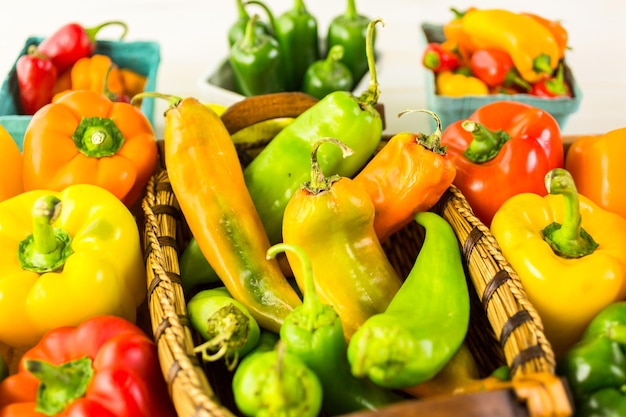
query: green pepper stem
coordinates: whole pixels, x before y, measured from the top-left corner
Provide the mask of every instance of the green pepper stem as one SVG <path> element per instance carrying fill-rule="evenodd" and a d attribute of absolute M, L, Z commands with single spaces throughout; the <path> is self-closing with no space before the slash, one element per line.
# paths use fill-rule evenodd
<path fill-rule="evenodd" d="M 40 382 L 37 392 L 36 405 L 35 410 L 49 416 L 54 416 L 62 411 L 75 400 L 84 396 L 86 392 L 93 375 L 92 360 L 88 357 L 85 357 L 58 365 L 54 365 L 40 360 L 30 359 L 25 359 L 24 364 L 26 370 L 35 376 Z"/>
<path fill-rule="evenodd" d="M 416 142 L 425 148 L 430 150 L 435 153 L 445 155 L 446 153 L 447 146 L 441 146 L 442 124 L 440 119 L 437 114 L 429 110 L 423 109 L 406 109 L 398 114 L 398 118 L 408 113 L 415 112 L 421 112 L 429 114 L 435 120 L 436 126 L 436 130 L 428 136 L 421 133 L 416 135 Z"/>
<path fill-rule="evenodd" d="M 332 46 L 327 55 L 323 63 L 324 70 L 328 72 L 328 73 L 332 73 L 333 65 L 337 62 L 341 61 L 344 55 L 344 47 L 339 44 Z"/>
<path fill-rule="evenodd" d="M 578 258 L 592 253 L 598 246 L 591 236 L 581 227 L 581 217 L 578 193 L 573 178 L 569 172 L 562 168 L 554 168 L 547 173 L 545 177 L 545 182 L 547 190 L 550 194 L 559 194 L 563 196 L 564 200 L 564 208 L 563 223 L 561 224 L 554 222 L 546 227 L 542 232 L 545 240 L 558 255 L 567 258 Z"/>
<path fill-rule="evenodd" d="M 472 140 L 468 147 L 464 152 L 464 156 L 471 161 L 475 163 L 482 163 L 490 160 L 496 157 L 502 147 L 510 138 L 508 134 L 502 130 L 492 131 L 480 123 L 470 120 L 466 120 L 461 123 L 461 127 L 466 131 L 472 133 Z"/>
<path fill-rule="evenodd" d="M 370 75 L 370 83 L 368 89 L 361 94 L 358 101 L 364 105 L 374 105 L 377 103 L 380 96 L 380 91 L 377 76 L 373 42 L 375 27 L 379 22 L 383 26 L 385 25 L 384 20 L 380 18 L 376 18 L 369 22 L 366 35 L 366 54 L 368 63 L 368 67 Z"/>
<path fill-rule="evenodd" d="M 303 0 L 295 0 L 294 3 L 292 10 L 294 13 L 299 14 L 306 14 L 307 12 L 307 10 L 305 4 Z"/>
<path fill-rule="evenodd" d="M 358 17 L 355 0 L 348 0 L 347 2 L 347 6 L 346 10 L 344 14 L 344 18 L 348 21 L 352 21 L 357 20 Z"/>
<path fill-rule="evenodd" d="M 546 54 L 542 54 L 533 59 L 533 69 L 536 73 L 543 74 L 552 74 L 551 60 L 550 56 Z"/>
<path fill-rule="evenodd" d="M 176 107 L 182 100 L 182 98 L 177 96 L 151 91 L 146 91 L 137 94 L 130 99 L 130 104 L 137 105 L 142 99 L 147 98 L 158 98 L 163 99 L 169 102 L 170 109 Z"/>
<path fill-rule="evenodd" d="M 606 336 L 610 340 L 618 343 L 623 346 L 626 346 L 626 325 L 620 325 L 616 324 L 608 327 Z"/>
<path fill-rule="evenodd" d="M 126 36 L 128 31 L 128 27 L 126 23 L 122 21 L 115 20 L 113 21 L 108 21 L 91 28 L 84 28 L 85 31 L 91 42 L 95 42 L 97 34 L 101 29 L 107 26 L 116 25 L 121 26 L 123 30 L 122 34 L 120 36 L 119 40 L 123 40 Z"/>
<path fill-rule="evenodd" d="M 245 3 L 245 6 L 250 5 L 250 4 L 259 6 L 266 14 L 267 17 L 269 22 L 269 25 L 272 31 L 275 32 L 276 28 L 275 22 L 275 18 L 272 12 L 268 6 L 264 3 L 258 0 L 250 0 Z M 249 19 L 248 15 L 246 12 L 246 19 Z"/>
<path fill-rule="evenodd" d="M 326 178 L 319 164 L 317 156 L 319 147 L 324 143 L 329 142 L 334 144 L 342 149 L 342 155 L 344 158 L 353 154 L 353 150 L 342 142 L 334 138 L 322 138 L 314 143 L 311 154 L 311 180 L 302 184 L 302 187 L 306 189 L 313 194 L 317 194 L 329 190 L 333 182 L 337 181 L 340 178 L 336 175 Z"/>

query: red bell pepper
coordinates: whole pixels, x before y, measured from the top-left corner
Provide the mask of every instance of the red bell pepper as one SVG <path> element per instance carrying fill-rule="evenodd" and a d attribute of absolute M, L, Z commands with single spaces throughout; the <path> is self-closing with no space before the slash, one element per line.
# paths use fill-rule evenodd
<path fill-rule="evenodd" d="M 103 28 L 110 25 L 117 25 L 122 26 L 123 32 L 119 39 L 124 39 L 127 32 L 127 26 L 124 22 L 116 21 L 108 21 L 94 27 L 87 28 L 77 23 L 69 23 L 61 27 L 51 35 L 42 40 L 38 47 L 39 52 L 47 56 L 53 63 L 59 74 L 68 69 L 80 58 L 90 56 L 94 53 L 96 45 L 96 34 Z"/>
<path fill-rule="evenodd" d="M 512 59 L 508 53 L 504 51 L 495 49 L 478 49 L 470 56 L 470 67 L 473 74 L 487 84 L 491 88 L 500 86 L 505 87 L 509 87 L 516 86 L 527 92 L 531 88 L 530 84 L 521 78 L 515 67 Z"/>
<path fill-rule="evenodd" d="M 88 320 L 76 327 L 61 327 L 48 332 L 37 345 L 25 352 L 19 363 L 18 372 L 0 382 L 0 417 L 68 416 L 137 417 L 143 416 L 158 417 L 175 417 L 176 413 L 169 396 L 163 375 L 160 370 L 156 346 L 139 327 L 122 318 L 110 316 L 99 316 Z"/>
<path fill-rule="evenodd" d="M 545 98 L 564 97 L 571 97 L 572 95 L 571 89 L 564 78 L 564 68 L 562 62 L 558 67 L 555 75 L 537 82 L 533 84 L 531 89 L 530 94 Z"/>
<path fill-rule="evenodd" d="M 466 120 L 459 120 L 449 125 L 442 134 L 441 145 L 447 147 L 447 152 L 453 159 L 457 169 L 456 176 L 453 184 L 459 188 L 472 208 L 474 213 L 486 226 L 490 225 L 493 216 L 497 210 L 509 197 L 522 192 L 532 192 L 543 196 L 547 193 L 544 181 L 545 174 L 553 168 L 564 167 L 564 152 L 560 129 L 556 120 L 548 112 L 525 103 L 505 100 L 492 102 L 479 108 Z"/>
<path fill-rule="evenodd" d="M 451 50 L 445 49 L 440 43 L 432 42 L 426 46 L 422 56 L 422 63 L 424 67 L 436 73 L 443 71 L 450 71 L 454 70 L 460 66 L 460 58 L 458 54 Z"/>
<path fill-rule="evenodd" d="M 54 93 L 54 89 L 57 78 L 58 72 L 52 61 L 44 55 L 40 53 L 35 45 L 31 45 L 28 49 L 26 54 L 19 57 L 16 63 L 16 74 L 18 83 L 21 108 L 21 114 L 28 115 L 32 115 L 43 106 L 51 102 Z"/>

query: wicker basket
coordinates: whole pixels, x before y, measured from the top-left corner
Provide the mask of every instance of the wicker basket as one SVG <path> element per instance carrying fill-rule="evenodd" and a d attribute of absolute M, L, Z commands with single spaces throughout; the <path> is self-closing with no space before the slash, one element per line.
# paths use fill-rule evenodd
<path fill-rule="evenodd" d="M 350 416 L 373 417 L 410 416 L 414 415 L 445 416 L 459 415 L 459 408 L 464 410 L 464 416 L 571 416 L 571 400 L 565 381 L 554 374 L 555 360 L 553 351 L 544 334 L 540 318 L 529 301 L 518 277 L 504 258 L 488 228 L 476 218 L 463 195 L 456 187 L 451 186 L 433 209 L 452 225 L 461 246 L 471 298 L 470 326 L 466 341 L 483 375 L 487 375 L 498 366 L 509 365 L 514 381 L 510 387 L 492 391 L 439 398 L 412 400 L 374 412 L 354 413 Z M 170 184 L 166 167 L 161 160 L 162 165 L 150 180 L 142 206 L 145 218 L 144 242 L 148 281 L 148 303 L 154 337 L 157 344 L 162 368 L 178 415 L 182 417 L 201 416 L 227 416 L 238 415 L 230 394 L 229 373 L 220 368 L 220 364 L 205 364 L 192 352 L 199 339 L 189 324 L 179 272 L 178 258 L 189 239 L 189 231 Z M 422 236 L 419 226 L 413 222 L 385 244 L 385 249 L 394 266 L 405 275 L 412 266 L 420 247 Z"/>

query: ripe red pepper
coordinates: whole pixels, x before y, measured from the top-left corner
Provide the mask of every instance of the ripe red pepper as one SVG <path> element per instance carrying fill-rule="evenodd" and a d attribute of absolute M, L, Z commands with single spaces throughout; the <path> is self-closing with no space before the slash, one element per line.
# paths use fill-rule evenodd
<path fill-rule="evenodd" d="M 39 52 L 43 54 L 49 58 L 57 69 L 59 74 L 70 68 L 72 64 L 82 57 L 90 56 L 94 53 L 96 44 L 96 35 L 102 28 L 112 25 L 120 25 L 124 29 L 120 39 L 124 38 L 127 32 L 127 26 L 124 22 L 118 21 L 108 21 L 94 27 L 87 28 L 77 23 L 69 23 L 61 27 L 51 35 L 42 40 L 38 47 Z"/>
<path fill-rule="evenodd" d="M 76 327 L 61 327 L 47 333 L 39 343 L 24 353 L 17 373 L 0 382 L 0 415 L 4 417 L 41 417 L 48 415 L 80 417 L 84 416 L 121 417 L 175 417 L 176 413 L 169 396 L 163 375 L 161 371 L 155 345 L 139 327 L 122 318 L 110 316 L 98 316 L 84 322 Z"/>
<path fill-rule="evenodd" d="M 16 74 L 18 83 L 21 108 L 21 114 L 28 115 L 32 115 L 43 106 L 51 102 L 54 93 L 54 89 L 57 78 L 58 72 L 52 61 L 40 53 L 35 45 L 31 45 L 28 49 L 26 54 L 19 57 L 16 64 Z"/>
<path fill-rule="evenodd" d="M 563 167 L 564 161 L 563 143 L 558 122 L 548 112 L 525 103 L 505 100 L 492 102 L 479 108 L 467 119 L 454 122 L 447 127 L 442 134 L 441 145 L 447 147 L 447 153 L 452 157 L 457 169 L 456 176 L 453 182 L 464 194 L 474 213 L 486 226 L 490 225 L 493 216 L 498 209 L 509 197 L 522 192 L 532 192 L 543 196 L 547 193 L 544 181 L 545 173 L 554 168 Z"/>
<path fill-rule="evenodd" d="M 422 56 L 422 63 L 424 67 L 436 73 L 447 70 L 450 71 L 454 70 L 460 66 L 460 58 L 458 54 L 451 50 L 445 49 L 440 43 L 432 42 L 426 46 Z"/>
<path fill-rule="evenodd" d="M 556 75 L 532 84 L 530 94 L 545 98 L 564 97 L 571 97 L 572 95 L 571 89 L 564 78 L 564 70 L 562 62 L 557 69 Z"/>
<path fill-rule="evenodd" d="M 474 75 L 483 81 L 491 88 L 500 86 L 504 87 L 519 86 L 525 91 L 529 91 L 531 87 L 529 83 L 522 79 L 515 67 L 512 59 L 508 53 L 504 51 L 495 49 L 478 49 L 470 56 L 470 67 Z"/>

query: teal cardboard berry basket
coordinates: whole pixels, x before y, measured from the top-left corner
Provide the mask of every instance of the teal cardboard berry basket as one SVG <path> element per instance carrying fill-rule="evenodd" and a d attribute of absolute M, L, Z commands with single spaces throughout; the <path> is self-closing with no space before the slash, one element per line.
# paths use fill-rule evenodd
<path fill-rule="evenodd" d="M 160 64 L 160 45 L 152 41 L 123 41 L 97 40 L 95 53 L 109 56 L 120 68 L 127 68 L 147 77 L 146 80 L 145 91 L 156 91 L 157 72 Z M 20 148 L 23 141 L 24 134 L 32 116 L 21 114 L 21 108 L 15 64 L 21 55 L 25 54 L 30 45 L 37 45 L 44 39 L 40 37 L 29 37 L 26 41 L 23 48 L 19 53 L 16 61 L 4 80 L 0 92 L 0 123 L 11 135 Z M 141 109 L 148 118 L 150 122 L 154 127 L 154 100 L 142 100 Z"/>

